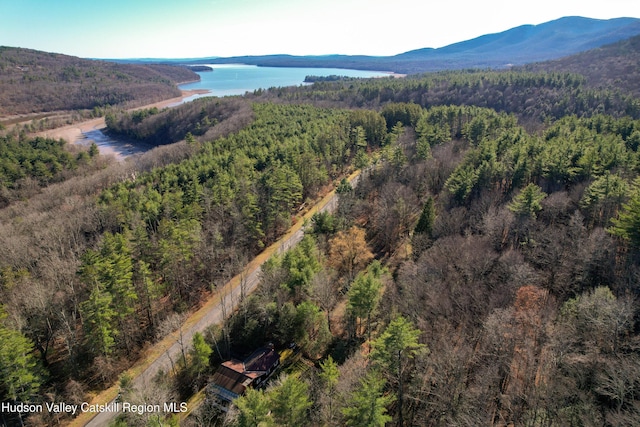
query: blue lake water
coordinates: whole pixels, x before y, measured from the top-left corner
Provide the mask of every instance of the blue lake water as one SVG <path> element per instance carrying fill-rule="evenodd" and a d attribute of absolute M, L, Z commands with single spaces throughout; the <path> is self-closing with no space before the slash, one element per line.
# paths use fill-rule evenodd
<path fill-rule="evenodd" d="M 205 96 L 221 96 L 243 95 L 247 92 L 274 87 L 296 86 L 303 85 L 305 77 L 309 75 L 320 76 L 327 76 L 336 75 L 350 77 L 368 78 L 389 76 L 391 74 L 383 72 L 327 68 L 307 68 L 261 67 L 238 64 L 216 64 L 208 65 L 215 71 L 197 72 L 202 77 L 199 82 L 184 84 L 178 87 L 183 90 L 208 90 L 207 94 L 198 94 L 185 98 L 174 106 Z M 131 155 L 147 151 L 154 147 L 138 142 L 125 141 L 105 134 L 102 129 L 96 129 L 86 133 L 76 142 L 84 144 L 96 143 L 103 153 L 113 153 L 120 158 L 125 158 Z"/>
<path fill-rule="evenodd" d="M 273 87 L 298 86 L 304 84 L 305 77 L 309 75 L 322 76 L 339 75 L 339 76 L 367 78 L 389 76 L 389 73 L 382 72 L 328 68 L 301 68 L 279 67 L 262 67 L 238 64 L 204 64 L 212 67 L 215 71 L 198 72 L 201 78 L 199 82 L 190 83 L 178 86 L 184 90 L 209 90 L 210 93 L 203 95 L 195 95 L 184 100 L 189 101 L 202 96 L 220 96 L 241 95 L 259 89 L 267 89 Z"/>

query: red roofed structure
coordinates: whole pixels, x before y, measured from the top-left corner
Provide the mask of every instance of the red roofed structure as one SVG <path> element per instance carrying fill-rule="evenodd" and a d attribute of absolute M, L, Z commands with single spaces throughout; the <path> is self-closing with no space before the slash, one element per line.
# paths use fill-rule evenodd
<path fill-rule="evenodd" d="M 211 382 L 208 387 L 208 393 L 214 400 L 218 406 L 225 410 L 228 408 L 229 403 L 239 396 L 243 395 L 248 387 L 260 387 L 275 370 L 280 364 L 279 354 L 275 350 L 272 344 L 266 347 L 260 348 L 255 351 L 243 361 L 234 359 L 224 362 L 218 369 L 214 375 Z"/>

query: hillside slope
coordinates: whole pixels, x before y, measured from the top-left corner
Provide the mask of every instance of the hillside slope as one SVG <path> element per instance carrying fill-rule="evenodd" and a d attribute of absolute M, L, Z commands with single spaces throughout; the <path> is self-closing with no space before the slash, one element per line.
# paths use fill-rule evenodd
<path fill-rule="evenodd" d="M 565 72 L 578 73 L 586 77 L 589 87 L 618 90 L 623 93 L 640 96 L 640 35 L 629 39 L 556 60 L 530 64 L 523 67 L 525 71 L 541 72 Z"/>
<path fill-rule="evenodd" d="M 198 75 L 184 67 L 168 65 L 144 65 L 122 64 L 90 60 L 64 55 L 19 48 L 0 47 L 0 117 L 12 115 L 64 110 L 90 109 L 107 105 L 144 104 L 178 96 L 180 92 L 175 83 L 197 80 Z"/>
<path fill-rule="evenodd" d="M 436 49 L 426 48 L 386 57 L 336 55 L 316 56 L 269 55 L 265 56 L 245 56 L 192 61 L 196 63 L 243 63 L 262 66 L 303 67 L 328 67 L 394 71 L 400 73 L 414 73 L 473 68 L 502 68 L 534 62 L 555 59 L 629 38 L 640 34 L 640 20 L 635 18 L 621 18 L 602 20 L 579 17 L 566 17 L 538 25 L 524 25 L 500 33 L 484 35 L 476 38 Z"/>
<path fill-rule="evenodd" d="M 396 58 L 412 58 L 427 59 L 432 56 L 435 58 L 458 57 L 483 63 L 499 63 L 503 61 L 502 65 L 552 59 L 587 50 L 624 39 L 640 33 L 640 20 L 633 18 L 620 18 L 608 20 L 600 20 L 578 17 L 566 17 L 537 25 L 525 25 L 513 28 L 503 32 L 485 35 L 466 41 L 446 46 L 439 49 L 432 49 L 412 51 L 397 55 Z"/>

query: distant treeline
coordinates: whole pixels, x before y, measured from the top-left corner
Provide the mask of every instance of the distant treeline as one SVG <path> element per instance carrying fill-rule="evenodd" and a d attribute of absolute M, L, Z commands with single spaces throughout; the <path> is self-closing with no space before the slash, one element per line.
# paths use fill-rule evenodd
<path fill-rule="evenodd" d="M 411 76 L 400 79 L 370 79 L 342 81 L 322 81 L 299 89 L 285 88 L 272 89 L 261 96 L 289 100 L 293 102 L 326 102 L 336 106 L 355 108 L 369 108 L 380 109 L 388 102 L 411 102 L 424 107 L 443 105 L 475 105 L 515 114 L 525 120 L 541 123 L 546 120 L 559 118 L 568 115 L 587 116 L 604 113 L 618 117 L 626 115 L 636 118 L 640 117 L 640 103 L 633 95 L 610 89 L 591 88 L 586 77 L 576 73 L 556 73 L 513 71 L 488 71 L 470 70 L 466 71 L 435 73 Z"/>
<path fill-rule="evenodd" d="M 337 75 L 322 76 L 314 75 L 307 75 L 304 80 L 305 83 L 324 82 L 334 81 L 345 80 L 349 80 L 353 78 L 350 78 L 345 76 Z"/>
<path fill-rule="evenodd" d="M 186 67 L 192 71 L 197 72 L 207 72 L 214 71 L 214 69 L 212 67 L 204 65 L 187 65 Z"/>

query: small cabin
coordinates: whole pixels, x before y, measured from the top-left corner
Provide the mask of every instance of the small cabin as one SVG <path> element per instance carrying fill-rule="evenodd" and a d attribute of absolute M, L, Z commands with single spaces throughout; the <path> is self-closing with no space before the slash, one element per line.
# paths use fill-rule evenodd
<path fill-rule="evenodd" d="M 248 387 L 256 388 L 262 386 L 280 364 L 280 357 L 273 344 L 256 350 L 243 361 L 232 359 L 223 363 L 217 370 L 207 388 L 207 392 L 209 396 L 221 409 L 226 410 L 231 402 L 236 398 L 244 394 Z"/>

